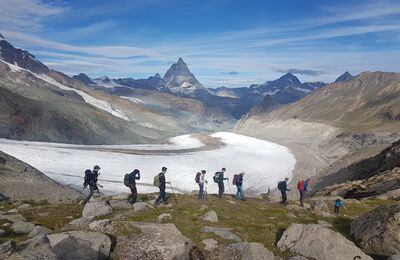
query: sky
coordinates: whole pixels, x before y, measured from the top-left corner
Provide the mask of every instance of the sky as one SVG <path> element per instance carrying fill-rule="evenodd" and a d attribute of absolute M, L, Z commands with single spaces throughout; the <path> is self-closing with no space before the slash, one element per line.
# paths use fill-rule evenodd
<path fill-rule="evenodd" d="M 342 0 L 331 1 L 319 0 L 300 1 L 296 0 L 265 1 L 217 0 L 212 1 L 192 0 L 96 0 L 0 0 L 0 33 L 15 46 L 26 49 L 51 68 L 72 75 L 82 72 L 93 78 L 105 75 L 115 78 L 125 77 L 146 78 L 157 73 L 161 75 L 181 56 L 201 83 L 207 87 L 244 87 L 275 79 L 288 72 L 295 74 L 302 81 L 318 81 L 331 82 L 346 70 L 355 75 L 364 71 L 385 71 L 400 72 L 400 1 Z"/>

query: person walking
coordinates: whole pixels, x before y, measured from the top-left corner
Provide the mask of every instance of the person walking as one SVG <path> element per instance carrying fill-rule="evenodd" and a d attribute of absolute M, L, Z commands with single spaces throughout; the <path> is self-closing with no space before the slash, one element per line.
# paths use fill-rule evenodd
<path fill-rule="evenodd" d="M 140 171 L 137 169 L 136 169 L 130 173 L 125 175 L 124 182 L 125 185 L 131 190 L 131 194 L 129 195 L 128 200 L 132 206 L 137 200 L 137 195 L 136 180 L 140 180 Z"/>
<path fill-rule="evenodd" d="M 101 174 L 99 173 L 100 167 L 97 165 L 95 165 L 93 171 L 89 170 L 87 170 L 85 171 L 85 175 L 83 187 L 85 189 L 88 185 L 90 190 L 89 194 L 83 202 L 83 204 L 86 204 L 92 197 L 95 191 L 96 192 L 99 194 L 100 194 L 97 183 L 98 181 L 98 176 Z"/>
<path fill-rule="evenodd" d="M 289 179 L 287 176 L 284 181 L 280 181 L 278 184 L 278 189 L 280 190 L 282 198 L 282 200 L 280 204 L 286 207 L 288 205 L 287 200 L 287 196 L 286 192 L 289 191 L 290 191 L 287 187 L 287 183 Z"/>
<path fill-rule="evenodd" d="M 167 171 L 167 169 L 166 167 L 162 167 L 162 171 L 155 177 L 155 186 L 158 186 L 160 190 L 160 193 L 158 197 L 155 201 L 154 203 L 155 205 L 159 205 L 162 200 L 163 202 L 163 203 L 167 204 L 166 195 L 166 184 L 171 184 L 170 182 L 166 182 L 166 178 L 165 175 Z M 158 180 L 158 185 L 157 182 L 157 178 Z"/>
<path fill-rule="evenodd" d="M 199 176 L 198 181 L 199 188 L 198 199 L 200 200 L 204 200 L 204 185 L 208 183 L 208 182 L 205 177 L 206 173 L 206 171 L 204 170 L 202 170 Z"/>
<path fill-rule="evenodd" d="M 224 174 L 226 170 L 225 168 L 221 168 L 223 169 L 219 172 L 216 172 L 214 176 L 214 181 L 217 182 L 219 191 L 218 190 L 218 194 L 219 198 L 222 198 L 222 196 L 225 190 L 224 184 L 224 180 L 229 180 L 229 178 L 225 178 L 224 175 Z"/>
<path fill-rule="evenodd" d="M 335 206 L 334 211 L 335 214 L 339 214 L 339 210 L 341 206 L 342 208 L 343 202 L 339 199 L 338 198 L 335 202 Z"/>
<path fill-rule="evenodd" d="M 236 199 L 240 199 L 244 201 L 245 200 L 244 196 L 244 192 L 242 187 L 243 183 L 243 180 L 244 174 L 242 171 L 241 173 L 234 176 L 234 179 L 233 184 L 236 185 L 237 188 Z M 236 176 L 236 181 L 235 179 Z"/>
<path fill-rule="evenodd" d="M 302 180 L 299 180 L 297 186 L 298 192 L 299 190 L 300 198 L 300 207 L 304 207 L 304 200 L 305 192 L 304 185 L 305 187 L 304 182 L 306 181 Z"/>

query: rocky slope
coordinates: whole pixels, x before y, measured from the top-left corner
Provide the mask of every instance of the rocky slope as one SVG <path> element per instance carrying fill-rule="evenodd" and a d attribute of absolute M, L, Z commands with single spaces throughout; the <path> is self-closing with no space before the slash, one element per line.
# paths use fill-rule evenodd
<path fill-rule="evenodd" d="M 8 197 L 12 200 L 47 201 L 53 203 L 67 203 L 82 196 L 83 195 L 74 190 L 58 183 L 47 177 L 47 176 L 31 166 L 19 160 L 0 151 L 0 193 Z"/>

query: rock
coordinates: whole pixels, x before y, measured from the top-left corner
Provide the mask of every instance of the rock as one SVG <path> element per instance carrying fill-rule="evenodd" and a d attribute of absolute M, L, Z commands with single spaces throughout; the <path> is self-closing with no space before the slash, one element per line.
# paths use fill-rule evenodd
<path fill-rule="evenodd" d="M 110 252 L 111 246 L 111 242 L 110 238 L 106 235 L 100 233 L 94 232 L 73 231 L 67 232 L 49 235 L 48 237 L 53 250 L 57 256 L 61 259 L 78 259 L 82 260 L 103 259 L 108 259 Z"/>
<path fill-rule="evenodd" d="M 166 205 L 167 206 L 165 207 L 170 209 L 174 207 L 173 203 L 169 203 Z"/>
<path fill-rule="evenodd" d="M 298 217 L 293 213 L 288 213 L 287 216 L 289 218 L 291 218 L 294 219 Z"/>
<path fill-rule="evenodd" d="M 28 237 L 32 238 L 39 235 L 47 235 L 51 233 L 53 231 L 45 227 L 41 226 L 36 226 L 28 235 Z"/>
<path fill-rule="evenodd" d="M 16 246 L 15 242 L 12 240 L 5 242 L 1 244 L 0 245 L 0 257 L 3 257 L 0 259 L 4 259 L 9 255 L 15 250 Z"/>
<path fill-rule="evenodd" d="M 241 256 L 241 260 L 274 260 L 276 259 L 272 252 L 271 252 L 267 249 L 260 243 L 239 242 L 241 243 L 237 243 L 231 244 L 228 246 L 231 247 L 239 251 L 239 252 Z"/>
<path fill-rule="evenodd" d="M 394 255 L 386 259 L 389 260 L 400 260 L 400 254 L 396 255 Z"/>
<path fill-rule="evenodd" d="M 111 224 L 111 221 L 107 219 L 103 219 L 105 220 L 98 220 L 94 221 L 89 224 L 89 228 L 92 230 L 100 232 L 104 232 L 107 226 Z"/>
<path fill-rule="evenodd" d="M 58 260 L 57 256 L 54 252 L 52 248 L 46 235 L 42 234 L 34 237 L 34 238 L 25 241 L 17 245 L 17 252 L 12 254 L 10 258 L 13 259 L 32 259 L 30 260 L 39 259 L 54 260 Z"/>
<path fill-rule="evenodd" d="M 322 226 L 329 228 L 331 228 L 334 226 L 328 222 L 322 220 L 318 220 L 317 223 Z"/>
<path fill-rule="evenodd" d="M 18 210 L 14 208 L 14 209 L 9 210 L 8 213 L 18 213 Z"/>
<path fill-rule="evenodd" d="M 137 202 L 133 204 L 134 212 L 140 212 L 145 211 L 145 210 L 154 208 L 153 206 L 148 203 L 144 202 Z"/>
<path fill-rule="evenodd" d="M 388 199 L 395 200 L 400 200 L 400 188 L 394 190 L 392 190 L 385 193 L 381 195 L 377 196 L 377 199 L 386 200 L 390 200 Z"/>
<path fill-rule="evenodd" d="M 308 258 L 298 255 L 299 256 L 293 256 L 288 258 L 288 260 L 308 260 Z"/>
<path fill-rule="evenodd" d="M 22 210 L 26 209 L 31 208 L 31 205 L 29 204 L 23 204 L 19 206 L 18 205 L 17 210 Z"/>
<path fill-rule="evenodd" d="M 326 201 L 322 200 L 318 199 L 320 200 L 312 200 L 311 203 L 311 209 L 315 211 L 319 211 L 328 212 L 330 211 L 328 205 Z"/>
<path fill-rule="evenodd" d="M 203 216 L 204 221 L 213 222 L 218 222 L 218 216 L 216 212 L 212 210 L 212 211 L 207 212 L 204 216 L 204 218 Z"/>
<path fill-rule="evenodd" d="M 28 234 L 35 229 L 35 225 L 31 223 L 25 222 L 15 222 L 11 227 L 12 231 L 17 234 L 21 235 L 22 234 Z"/>
<path fill-rule="evenodd" d="M 16 214 L 12 215 L 2 215 L 1 214 L 0 219 L 4 219 L 10 221 L 14 223 L 17 222 L 26 221 L 26 217 L 25 219 L 21 214 Z"/>
<path fill-rule="evenodd" d="M 367 253 L 377 255 L 390 256 L 400 254 L 400 202 L 392 205 L 386 205 L 378 207 L 373 210 L 358 217 L 351 224 L 350 233 L 357 245 Z"/>
<path fill-rule="evenodd" d="M 200 207 L 201 212 L 202 211 L 209 208 L 208 207 L 208 206 L 204 204 L 203 203 Z"/>
<path fill-rule="evenodd" d="M 65 232 L 66 231 L 80 230 L 84 230 L 89 224 L 91 220 L 92 219 L 77 218 L 79 219 L 75 219 L 70 222 L 61 229 L 61 231 Z"/>
<path fill-rule="evenodd" d="M 115 209 L 118 208 L 130 209 L 133 208 L 133 205 L 131 204 L 126 200 L 109 200 L 108 202 L 111 207 Z"/>
<path fill-rule="evenodd" d="M 44 213 L 39 213 L 38 216 L 45 217 L 49 215 L 49 213 L 47 212 L 42 212 Z"/>
<path fill-rule="evenodd" d="M 82 213 L 82 217 L 88 219 L 106 215 L 112 213 L 113 209 L 104 201 L 99 201 L 95 202 L 88 202 L 85 206 Z"/>
<path fill-rule="evenodd" d="M 122 259 L 161 260 L 165 260 L 180 259 L 184 260 L 189 259 L 189 253 L 193 249 L 193 245 L 191 241 L 182 235 L 180 231 L 172 224 L 135 223 L 134 225 L 141 230 L 141 234 L 119 237 L 117 239 L 117 244 L 115 250 L 115 258 Z"/>
<path fill-rule="evenodd" d="M 292 224 L 283 234 L 277 245 L 282 250 L 289 250 L 292 252 L 300 254 L 304 256 L 322 260 L 334 260 L 351 259 L 372 260 L 372 258 L 367 255 L 354 245 L 354 243 L 348 240 L 340 234 L 320 225 L 312 224 L 305 225 L 299 224 Z M 359 258 L 355 257 L 359 256 Z"/>
<path fill-rule="evenodd" d="M 115 195 L 110 198 L 113 200 L 126 200 L 126 202 L 129 198 L 131 194 L 132 193 L 128 193 L 126 192 L 124 193 L 120 193 Z"/>
<path fill-rule="evenodd" d="M 162 223 L 163 222 L 172 221 L 172 215 L 167 213 L 164 213 L 158 216 L 158 222 Z"/>
<path fill-rule="evenodd" d="M 218 242 L 216 240 L 209 238 L 210 239 L 206 239 L 202 240 L 202 243 L 205 244 L 205 248 L 204 249 L 208 251 L 212 251 L 213 250 L 218 246 Z"/>
<path fill-rule="evenodd" d="M 0 229 L 0 237 L 4 236 L 6 232 L 4 231 L 6 230 Z"/>
<path fill-rule="evenodd" d="M 9 200 L 10 198 L 6 196 L 2 193 L 0 193 L 0 202 L 4 202 Z"/>
<path fill-rule="evenodd" d="M 206 226 L 204 227 L 202 227 L 201 232 L 210 233 L 212 233 L 219 237 L 227 240 L 231 240 L 237 242 L 241 242 L 242 240 L 235 234 L 229 231 L 232 229 L 214 227 Z"/>

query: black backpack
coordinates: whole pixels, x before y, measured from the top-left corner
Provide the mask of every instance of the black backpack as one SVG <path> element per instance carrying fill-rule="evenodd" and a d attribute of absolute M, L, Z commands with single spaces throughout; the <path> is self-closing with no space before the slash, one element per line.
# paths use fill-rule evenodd
<path fill-rule="evenodd" d="M 90 169 L 88 169 L 85 171 L 84 182 L 83 186 L 86 187 L 90 184 L 90 182 L 92 179 L 92 173 Z"/>
<path fill-rule="evenodd" d="M 130 187 L 131 183 L 130 182 L 130 174 L 128 173 L 129 174 L 125 174 L 124 179 L 124 185 L 128 187 Z"/>
<path fill-rule="evenodd" d="M 283 181 L 279 181 L 278 184 L 278 186 L 277 186 L 279 190 L 282 190 L 283 188 Z"/>
<path fill-rule="evenodd" d="M 220 172 L 216 172 L 213 177 L 214 182 L 217 183 L 219 182 L 219 178 Z"/>
<path fill-rule="evenodd" d="M 200 183 L 200 177 L 201 173 L 199 172 L 198 171 L 195 178 L 195 182 L 198 183 Z"/>

